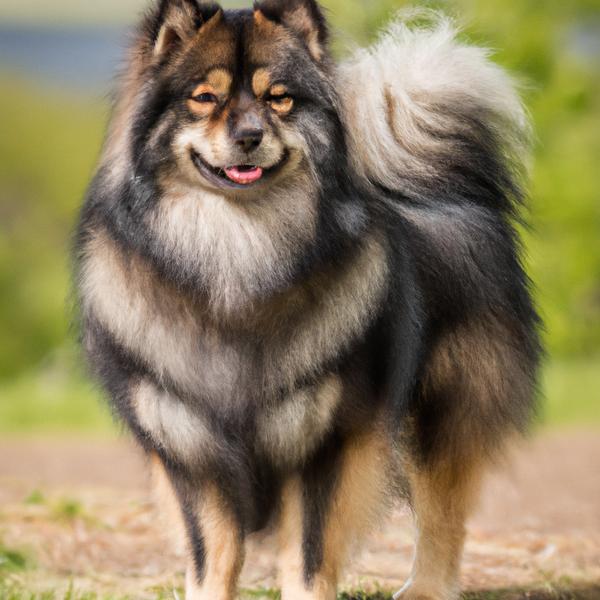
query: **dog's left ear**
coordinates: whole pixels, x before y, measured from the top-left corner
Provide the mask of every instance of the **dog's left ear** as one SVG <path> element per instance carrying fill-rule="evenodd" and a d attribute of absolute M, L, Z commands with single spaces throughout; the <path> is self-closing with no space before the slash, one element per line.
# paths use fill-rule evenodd
<path fill-rule="evenodd" d="M 327 21 L 323 12 L 316 0 L 257 0 L 254 5 L 256 19 L 264 18 L 281 24 L 291 30 L 304 41 L 312 57 L 319 62 L 326 56 L 329 36 Z"/>
<path fill-rule="evenodd" d="M 222 10 L 219 5 L 213 2 L 200 2 L 196 0 L 160 0 L 151 16 L 151 25 L 150 30 L 153 46 L 153 52 L 155 56 L 163 56 L 193 37 L 200 29 L 205 27 L 210 22 L 215 22 L 222 14 Z"/>

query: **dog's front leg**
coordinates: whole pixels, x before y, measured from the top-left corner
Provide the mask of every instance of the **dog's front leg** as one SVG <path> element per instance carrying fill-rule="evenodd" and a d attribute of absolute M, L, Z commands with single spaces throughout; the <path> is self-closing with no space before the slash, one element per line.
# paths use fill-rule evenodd
<path fill-rule="evenodd" d="M 339 576 L 349 553 L 379 514 L 386 493 L 390 460 L 390 446 L 383 432 L 372 430 L 340 444 L 334 443 L 324 448 L 302 472 L 288 480 L 283 490 L 280 538 L 282 600 L 335 600 Z"/>
<path fill-rule="evenodd" d="M 156 456 L 153 460 L 154 475 L 160 495 L 161 505 L 171 504 L 171 513 L 175 515 L 179 522 L 180 535 L 184 538 L 188 556 L 188 563 L 186 573 L 186 600 L 234 600 L 237 596 L 237 583 L 243 562 L 244 544 L 242 529 L 229 503 L 215 483 L 210 481 L 205 481 L 199 485 L 184 478 L 181 473 L 168 471 Z"/>

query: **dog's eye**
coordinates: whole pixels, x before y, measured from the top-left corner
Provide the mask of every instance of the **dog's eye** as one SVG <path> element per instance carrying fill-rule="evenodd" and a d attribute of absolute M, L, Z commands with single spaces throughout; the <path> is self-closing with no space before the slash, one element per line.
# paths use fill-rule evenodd
<path fill-rule="evenodd" d="M 293 106 L 294 102 L 293 98 L 287 94 L 271 94 L 267 100 L 273 110 L 278 113 L 282 114 L 290 112 Z"/>
<path fill-rule="evenodd" d="M 195 102 L 202 103 L 215 103 L 218 101 L 217 97 L 213 94 L 208 92 L 204 92 L 193 96 L 192 98 Z"/>
<path fill-rule="evenodd" d="M 212 114 L 219 100 L 213 87 L 209 84 L 204 83 L 197 86 L 192 93 L 187 103 L 190 110 L 195 114 L 201 116 L 208 116 Z"/>

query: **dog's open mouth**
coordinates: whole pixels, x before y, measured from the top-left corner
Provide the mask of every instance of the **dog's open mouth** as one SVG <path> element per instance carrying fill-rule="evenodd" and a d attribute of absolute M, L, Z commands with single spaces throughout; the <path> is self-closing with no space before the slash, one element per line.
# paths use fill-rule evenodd
<path fill-rule="evenodd" d="M 286 150 L 281 159 L 274 165 L 267 168 L 249 164 L 224 167 L 214 167 L 204 160 L 198 152 L 192 150 L 191 154 L 193 162 L 200 173 L 212 183 L 222 187 L 232 187 L 237 189 L 246 188 L 251 186 L 273 174 L 280 169 L 288 161 L 288 154 Z"/>
<path fill-rule="evenodd" d="M 238 166 L 228 167 L 223 169 L 226 176 L 233 182 L 241 184 L 251 184 L 262 178 L 263 174 L 263 169 L 255 165 L 240 165 Z"/>

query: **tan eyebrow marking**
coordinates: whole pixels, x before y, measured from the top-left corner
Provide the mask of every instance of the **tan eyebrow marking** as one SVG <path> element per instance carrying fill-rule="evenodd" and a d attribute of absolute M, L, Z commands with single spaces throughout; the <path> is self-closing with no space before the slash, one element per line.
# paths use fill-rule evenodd
<path fill-rule="evenodd" d="M 270 85 L 270 76 L 267 70 L 263 68 L 259 68 L 254 72 L 252 80 L 252 85 L 253 91 L 256 97 L 260 97 L 264 95 L 268 90 Z"/>
<path fill-rule="evenodd" d="M 270 90 L 270 95 L 275 96 L 281 96 L 286 94 L 287 92 L 287 88 L 282 84 L 275 84 Z"/>
<path fill-rule="evenodd" d="M 212 86 L 216 95 L 224 96 L 228 95 L 230 90 L 233 79 L 230 72 L 221 68 L 216 68 L 209 72 L 206 78 L 206 82 L 211 86 Z"/>

